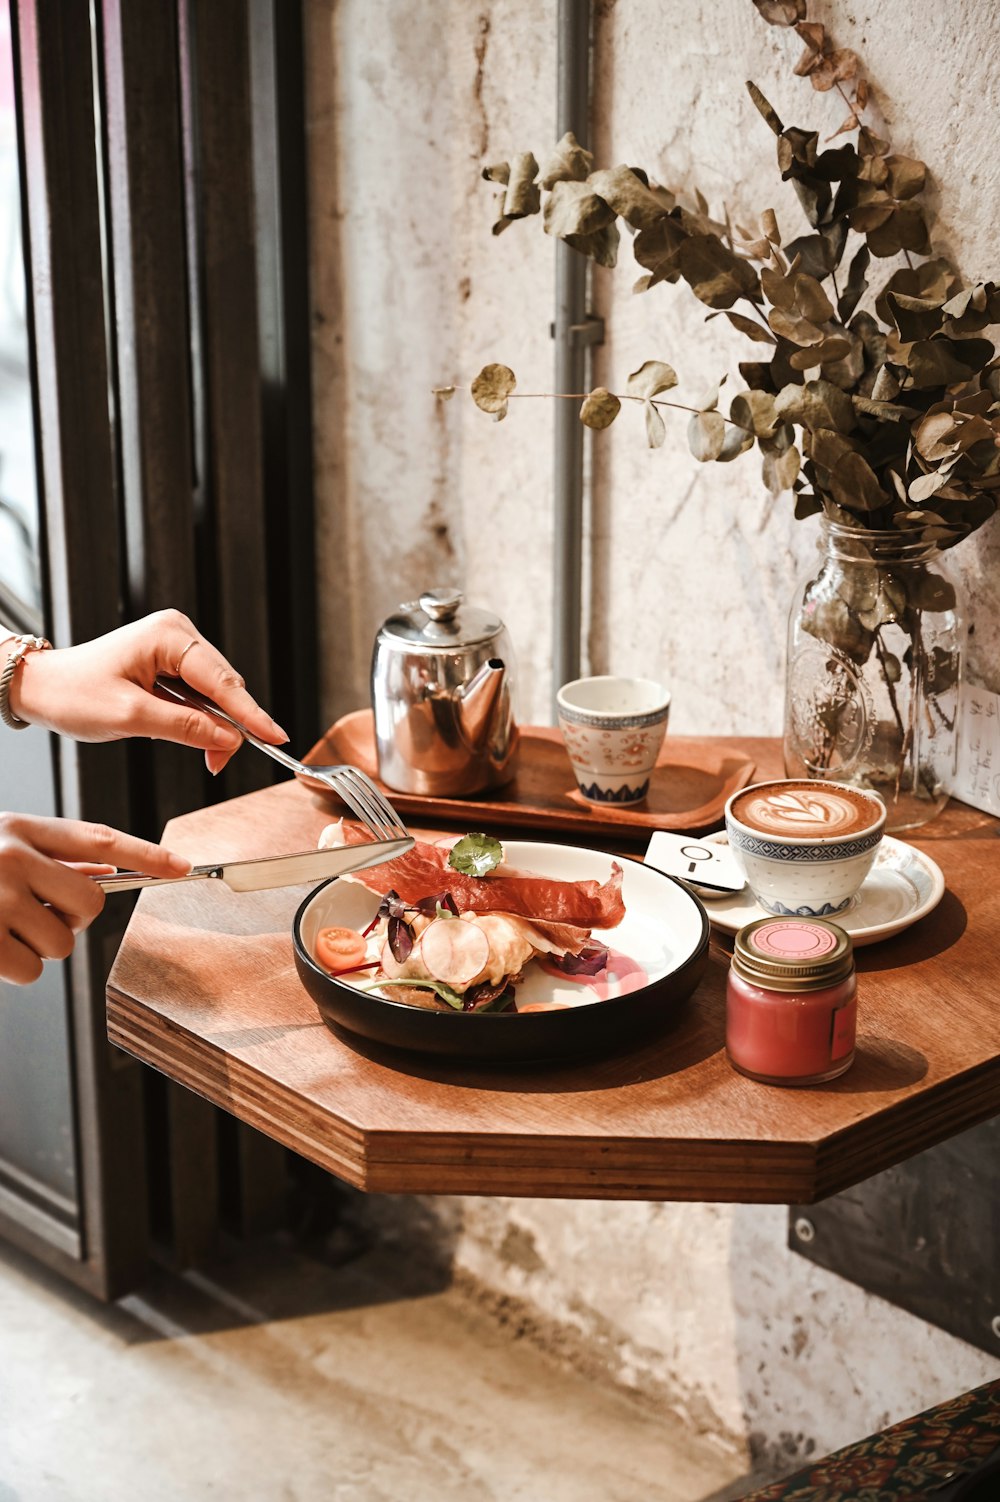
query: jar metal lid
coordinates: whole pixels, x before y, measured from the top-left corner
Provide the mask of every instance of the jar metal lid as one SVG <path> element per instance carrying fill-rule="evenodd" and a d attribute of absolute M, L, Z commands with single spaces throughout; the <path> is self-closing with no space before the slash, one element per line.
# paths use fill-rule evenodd
<path fill-rule="evenodd" d="M 492 613 L 465 605 L 461 591 L 449 589 L 436 589 L 423 592 L 418 601 L 401 605 L 382 625 L 380 638 L 396 641 L 408 647 L 454 650 L 491 642 L 503 631 L 503 623 Z"/>
<path fill-rule="evenodd" d="M 734 941 L 733 970 L 745 979 L 768 989 L 783 991 L 805 991 L 822 989 L 848 977 L 854 969 L 852 941 L 848 933 L 835 924 L 822 919 L 791 916 L 774 916 L 756 920 L 739 930 Z"/>

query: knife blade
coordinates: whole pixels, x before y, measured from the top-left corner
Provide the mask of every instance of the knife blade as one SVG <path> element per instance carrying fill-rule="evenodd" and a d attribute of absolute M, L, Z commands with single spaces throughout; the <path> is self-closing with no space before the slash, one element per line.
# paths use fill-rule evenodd
<path fill-rule="evenodd" d="M 185 875 L 176 877 L 155 877 L 132 871 L 123 871 L 111 876 L 94 878 L 106 893 L 135 890 L 143 887 L 206 879 L 220 880 L 235 892 L 248 892 L 320 881 L 379 864 L 409 850 L 415 844 L 412 836 L 397 839 L 291 853 L 284 855 L 200 865 Z"/>

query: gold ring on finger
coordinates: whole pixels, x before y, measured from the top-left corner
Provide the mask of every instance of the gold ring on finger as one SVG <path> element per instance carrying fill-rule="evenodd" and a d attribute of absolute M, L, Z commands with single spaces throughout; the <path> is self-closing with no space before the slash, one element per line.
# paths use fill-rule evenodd
<path fill-rule="evenodd" d="M 199 644 L 200 639 L 197 636 L 188 642 L 180 653 L 173 671 L 175 677 L 180 677 L 182 664 L 185 656 L 194 646 Z"/>

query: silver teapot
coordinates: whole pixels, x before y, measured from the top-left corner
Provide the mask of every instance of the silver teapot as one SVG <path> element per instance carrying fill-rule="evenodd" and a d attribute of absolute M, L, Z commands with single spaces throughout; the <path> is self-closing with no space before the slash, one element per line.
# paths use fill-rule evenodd
<path fill-rule="evenodd" d="M 436 589 L 421 594 L 418 602 L 403 605 L 380 626 L 374 646 L 370 679 L 380 779 L 391 789 L 425 795 L 449 797 L 469 795 L 507 783 L 515 775 L 518 734 L 513 707 L 514 657 L 510 638 L 502 622 L 490 612 L 463 605 L 463 595 L 456 590 Z"/>

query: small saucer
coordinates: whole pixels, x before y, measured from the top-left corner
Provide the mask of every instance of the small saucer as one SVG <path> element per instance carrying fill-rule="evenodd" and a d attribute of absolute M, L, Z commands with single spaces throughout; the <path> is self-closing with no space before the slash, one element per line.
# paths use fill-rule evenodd
<path fill-rule="evenodd" d="M 895 935 L 925 916 L 940 902 L 945 890 L 944 877 L 937 863 L 921 850 L 895 838 L 885 837 L 880 844 L 874 866 L 848 909 L 832 916 L 831 920 L 851 934 L 855 947 L 880 941 Z M 769 915 L 746 887 L 739 893 L 713 896 L 706 891 L 699 891 L 713 927 L 734 935 L 745 924 Z M 727 835 L 720 832 L 703 837 L 706 843 L 726 843 Z"/>

